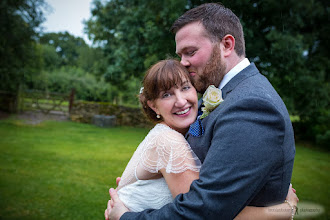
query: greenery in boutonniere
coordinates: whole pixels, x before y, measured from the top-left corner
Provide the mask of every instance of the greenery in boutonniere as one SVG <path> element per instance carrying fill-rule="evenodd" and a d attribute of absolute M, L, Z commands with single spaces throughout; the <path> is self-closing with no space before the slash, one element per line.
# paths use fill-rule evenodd
<path fill-rule="evenodd" d="M 223 101 L 222 97 L 222 93 L 220 89 L 215 87 L 214 85 L 210 85 L 207 89 L 203 95 L 203 101 L 204 107 L 201 109 L 203 113 L 200 118 L 201 119 L 202 119 L 208 116 L 210 112 L 211 112 Z"/>

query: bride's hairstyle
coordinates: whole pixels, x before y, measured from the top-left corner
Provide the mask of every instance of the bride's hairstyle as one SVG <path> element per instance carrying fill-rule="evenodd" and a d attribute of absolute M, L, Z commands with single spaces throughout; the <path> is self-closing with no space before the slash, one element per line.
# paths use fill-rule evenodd
<path fill-rule="evenodd" d="M 145 114 L 151 121 L 156 122 L 162 121 L 162 119 L 156 117 L 156 113 L 148 106 L 147 101 L 153 101 L 158 98 L 160 98 L 160 92 L 169 90 L 176 85 L 180 85 L 184 82 L 181 80 L 189 80 L 189 74 L 185 67 L 181 65 L 179 61 L 174 59 L 165 59 L 167 60 L 162 60 L 158 62 L 152 66 L 150 68 L 146 73 L 143 80 L 143 87 L 142 87 L 139 95 L 139 99 Z"/>

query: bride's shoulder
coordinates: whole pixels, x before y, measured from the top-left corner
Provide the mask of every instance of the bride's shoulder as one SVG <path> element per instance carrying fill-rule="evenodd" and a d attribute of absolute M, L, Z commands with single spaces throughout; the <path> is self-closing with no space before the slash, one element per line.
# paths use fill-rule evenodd
<path fill-rule="evenodd" d="M 157 124 L 154 128 L 149 134 L 149 138 L 144 143 L 142 152 L 141 157 L 141 165 L 147 170 L 152 173 L 157 172 L 162 168 L 166 168 L 166 173 L 179 173 L 183 172 L 188 169 L 199 171 L 200 167 L 200 162 L 197 156 L 193 152 L 189 144 L 186 140 L 182 134 L 172 129 L 167 126 L 162 124 Z"/>
<path fill-rule="evenodd" d="M 170 152 L 176 149 L 189 148 L 190 148 L 189 144 L 188 143 L 182 134 L 163 124 L 157 124 L 148 134 L 144 140 L 141 144 L 142 149 L 149 151 L 151 150 L 155 150 L 155 153 L 163 151 Z"/>
<path fill-rule="evenodd" d="M 180 133 L 176 131 L 168 126 L 164 124 L 158 124 L 152 129 L 155 131 L 153 135 L 155 140 L 160 140 L 164 142 L 175 143 L 177 143 L 176 144 L 181 142 L 183 143 L 187 143 L 187 142 L 184 136 Z"/>

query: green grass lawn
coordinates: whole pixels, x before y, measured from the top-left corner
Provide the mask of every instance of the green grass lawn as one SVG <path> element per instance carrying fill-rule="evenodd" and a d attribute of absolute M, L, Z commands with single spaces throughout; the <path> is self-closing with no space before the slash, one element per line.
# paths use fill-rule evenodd
<path fill-rule="evenodd" d="M 109 196 L 108 191 L 109 187 L 115 187 L 115 178 L 121 174 L 128 161 L 135 149 L 147 133 L 148 129 L 122 127 L 110 128 L 99 128 L 92 125 L 69 122 L 60 122 L 50 121 L 35 125 L 30 125 L 14 119 L 0 120 L 0 162 L 1 166 L 0 187 L 0 219 L 90 219 L 104 219 L 103 214 Z M 307 201 L 322 205 L 327 213 L 314 219 L 330 219 L 329 205 L 329 153 L 321 152 L 298 145 L 292 183 L 297 190 L 301 202 Z"/>

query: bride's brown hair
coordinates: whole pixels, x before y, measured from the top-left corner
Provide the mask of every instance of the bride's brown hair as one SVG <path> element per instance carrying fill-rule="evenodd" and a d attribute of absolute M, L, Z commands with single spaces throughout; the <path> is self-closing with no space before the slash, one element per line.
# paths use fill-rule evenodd
<path fill-rule="evenodd" d="M 139 96 L 139 99 L 145 114 L 151 121 L 158 122 L 163 120 L 157 117 L 156 113 L 148 106 L 147 101 L 153 101 L 158 98 L 160 98 L 160 92 L 170 90 L 173 86 L 180 85 L 185 81 L 190 81 L 188 72 L 185 67 L 181 65 L 179 61 L 174 59 L 165 59 L 167 60 L 162 60 L 158 62 L 149 68 L 144 77 L 143 82 L 143 87 Z"/>

